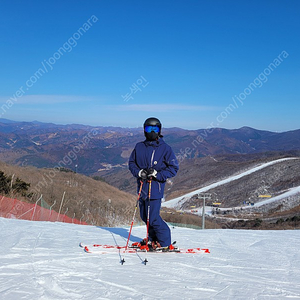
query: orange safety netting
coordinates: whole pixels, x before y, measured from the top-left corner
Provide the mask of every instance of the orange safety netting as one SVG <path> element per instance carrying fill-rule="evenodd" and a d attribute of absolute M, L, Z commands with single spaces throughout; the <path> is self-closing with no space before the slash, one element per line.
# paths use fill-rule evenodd
<path fill-rule="evenodd" d="M 42 221 L 61 222 L 79 224 L 88 225 L 87 223 L 78 220 L 74 218 L 71 218 L 64 214 L 60 214 L 53 210 L 42 207 L 36 204 L 23 202 L 16 199 L 13 199 L 2 196 L 0 196 L 0 217 L 16 219 L 21 219 L 35 221 Z"/>

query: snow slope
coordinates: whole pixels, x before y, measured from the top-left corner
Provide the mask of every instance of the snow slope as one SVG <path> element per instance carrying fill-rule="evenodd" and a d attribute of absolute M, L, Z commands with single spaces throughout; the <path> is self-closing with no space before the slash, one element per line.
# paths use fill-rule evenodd
<path fill-rule="evenodd" d="M 259 207 L 264 205 L 269 204 L 276 201 L 284 199 L 288 197 L 293 196 L 299 193 L 300 193 L 300 186 L 299 186 L 292 188 L 282 194 L 279 195 L 271 198 L 267 199 L 255 204 L 255 207 Z"/>
<path fill-rule="evenodd" d="M 86 253 L 77 245 L 81 242 L 92 243 L 125 244 L 129 228 L 101 228 L 71 224 L 23 221 L 0 218 L 0 235 L 1 239 L 0 254 L 0 299 L 10 300 L 23 299 L 137 299 L 300 299 L 300 236 L 298 231 L 197 230 L 182 228 L 172 228 L 173 239 L 182 247 L 209 247 L 211 254 L 147 254 L 148 265 L 141 264 L 146 254 L 126 254 L 123 267 L 119 262 L 120 258 L 117 253 L 95 255 Z M 132 241 L 137 241 L 145 237 L 145 227 L 133 227 Z"/>
<path fill-rule="evenodd" d="M 226 211 L 239 210 L 242 208 L 244 211 L 249 210 L 255 209 L 261 207 L 265 205 L 271 204 L 276 202 L 277 206 L 280 202 L 282 203 L 287 199 L 289 198 L 287 197 L 295 196 L 300 193 L 300 186 L 299 186 L 292 188 L 281 194 L 265 200 L 255 203 L 255 206 L 245 205 L 242 206 L 218 208 L 221 211 Z M 191 213 L 192 213 L 196 215 L 202 216 L 203 211 L 201 206 L 198 207 L 194 207 L 193 209 L 184 210 Z M 205 206 L 205 214 L 208 215 L 215 217 L 218 217 L 218 215 L 212 215 L 212 212 L 214 208 L 211 206 Z M 295 201 L 288 200 L 288 204 L 287 209 L 293 207 L 297 205 L 299 205 L 299 200 Z M 230 219 L 235 221 L 238 220 L 234 218 Z M 230 218 L 225 217 L 228 221 Z M 287 203 L 285 203 L 286 207 Z"/>
<path fill-rule="evenodd" d="M 225 179 L 209 185 L 198 189 L 196 190 L 176 198 L 175 198 L 163 203 L 162 204 L 163 207 L 174 208 L 180 208 L 183 203 L 195 195 L 199 193 L 201 193 L 206 192 L 221 185 L 223 185 L 251 174 L 262 169 L 267 167 L 284 161 L 296 159 L 300 159 L 298 158 L 281 158 L 283 159 L 279 159 L 265 163 L 248 170 L 237 175 L 232 176 Z"/>

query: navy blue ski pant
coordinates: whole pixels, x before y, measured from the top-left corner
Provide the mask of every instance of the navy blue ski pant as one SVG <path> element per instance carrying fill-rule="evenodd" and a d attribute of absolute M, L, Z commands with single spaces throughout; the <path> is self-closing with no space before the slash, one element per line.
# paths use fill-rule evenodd
<path fill-rule="evenodd" d="M 152 241 L 158 241 L 162 247 L 166 247 L 171 245 L 171 234 L 169 226 L 165 222 L 161 217 L 160 214 L 161 203 L 161 199 L 157 199 L 149 201 L 147 198 L 147 200 L 139 199 L 140 214 L 141 218 L 147 226 L 148 205 L 150 204 L 149 223 L 149 239 Z"/>

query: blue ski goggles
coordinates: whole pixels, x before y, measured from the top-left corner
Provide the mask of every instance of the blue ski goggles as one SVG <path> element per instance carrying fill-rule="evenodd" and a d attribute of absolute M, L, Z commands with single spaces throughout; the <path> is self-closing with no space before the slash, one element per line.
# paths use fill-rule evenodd
<path fill-rule="evenodd" d="M 159 133 L 160 129 L 158 126 L 145 126 L 144 131 L 147 133 L 149 133 L 153 131 L 153 132 L 158 133 Z"/>

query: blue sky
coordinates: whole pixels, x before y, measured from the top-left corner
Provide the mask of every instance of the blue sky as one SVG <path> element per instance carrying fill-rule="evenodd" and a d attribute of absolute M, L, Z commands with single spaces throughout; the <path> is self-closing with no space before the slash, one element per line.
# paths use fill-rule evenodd
<path fill-rule="evenodd" d="M 299 40 L 300 24 L 300 1 L 295 0 L 243 1 L 190 1 L 115 1 L 111 0 L 85 1 L 30 1 L 2 0 L 0 4 L 0 83 L 0 117 L 14 120 L 51 122 L 60 124 L 75 123 L 106 126 L 139 127 L 148 116 L 159 117 L 165 127 L 180 127 L 188 129 L 197 129 L 210 127 L 237 128 L 245 126 L 274 131 L 283 131 L 299 129 L 300 94 L 299 90 L 300 68 L 300 44 Z"/>

